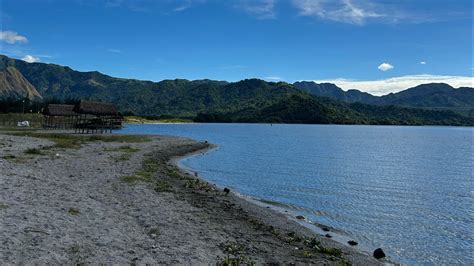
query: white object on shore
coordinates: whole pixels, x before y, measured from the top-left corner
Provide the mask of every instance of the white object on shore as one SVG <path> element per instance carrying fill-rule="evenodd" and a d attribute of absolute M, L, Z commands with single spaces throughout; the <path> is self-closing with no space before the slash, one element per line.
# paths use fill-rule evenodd
<path fill-rule="evenodd" d="M 17 124 L 18 127 L 30 127 L 29 121 L 19 121 Z"/>

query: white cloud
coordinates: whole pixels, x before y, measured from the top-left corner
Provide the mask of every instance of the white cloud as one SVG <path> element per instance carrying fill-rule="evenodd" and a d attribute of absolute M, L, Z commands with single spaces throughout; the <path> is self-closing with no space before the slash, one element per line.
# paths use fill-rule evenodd
<path fill-rule="evenodd" d="M 24 43 L 28 42 L 27 38 L 24 36 L 20 35 L 16 32 L 10 31 L 0 31 L 0 41 L 3 41 L 10 44 L 19 43 Z"/>
<path fill-rule="evenodd" d="M 390 70 L 394 68 L 394 66 L 388 63 L 383 63 L 379 65 L 378 68 L 380 70 L 385 72 L 386 71 Z"/>
<path fill-rule="evenodd" d="M 218 69 L 227 70 L 241 69 L 245 69 L 249 67 L 245 65 L 228 65 L 224 66 L 218 67 Z"/>
<path fill-rule="evenodd" d="M 377 10 L 374 4 L 367 1 L 357 1 L 357 5 L 354 0 L 293 0 L 293 4 L 299 11 L 299 15 L 304 16 L 313 17 L 340 22 L 360 25 L 364 24 L 367 19 L 374 18 L 381 18 L 386 16 L 386 15 Z"/>
<path fill-rule="evenodd" d="M 181 12 L 189 9 L 200 4 L 203 4 L 207 2 L 207 0 L 132 0 L 134 1 L 126 0 L 105 0 L 98 1 L 84 0 L 80 0 L 83 4 L 87 5 L 91 5 L 97 4 L 102 5 L 108 8 L 123 8 L 133 12 L 156 13 L 154 12 L 169 14 L 168 12 Z"/>
<path fill-rule="evenodd" d="M 188 5 L 184 4 L 186 5 L 182 5 L 177 7 L 172 10 L 175 12 L 181 12 L 186 10 L 190 8 L 192 6 Z"/>
<path fill-rule="evenodd" d="M 39 62 L 40 60 L 40 58 L 30 55 L 26 55 L 21 59 L 24 61 L 29 62 L 27 63 L 32 63 Z"/>
<path fill-rule="evenodd" d="M 424 61 L 421 61 L 420 63 L 421 65 L 425 65 L 428 64 Z"/>
<path fill-rule="evenodd" d="M 193 1 L 191 0 L 185 0 L 182 4 L 178 6 L 173 9 L 174 12 L 181 12 L 186 10 L 192 7 L 193 3 Z"/>
<path fill-rule="evenodd" d="M 284 80 L 280 77 L 276 76 L 270 76 L 266 77 L 263 77 L 264 80 L 271 81 L 279 81 Z"/>
<path fill-rule="evenodd" d="M 106 0 L 108 1 L 104 1 L 106 2 L 104 3 L 106 7 L 118 7 L 122 5 L 123 4 L 123 0 Z"/>
<path fill-rule="evenodd" d="M 411 75 L 379 80 L 358 80 L 344 79 L 322 80 L 313 80 L 317 83 L 333 83 L 340 87 L 344 90 L 355 89 L 375 95 L 383 95 L 397 92 L 423 84 L 430 83 L 446 83 L 456 88 L 463 87 L 474 87 L 474 78 L 466 76 L 452 76 L 430 75 Z"/>
<path fill-rule="evenodd" d="M 240 0 L 240 5 L 239 3 L 238 7 L 244 10 L 248 13 L 260 19 L 272 19 L 276 17 L 275 8 L 276 0 Z"/>
<path fill-rule="evenodd" d="M 122 51 L 118 49 L 108 49 L 107 51 L 111 53 L 122 53 Z"/>

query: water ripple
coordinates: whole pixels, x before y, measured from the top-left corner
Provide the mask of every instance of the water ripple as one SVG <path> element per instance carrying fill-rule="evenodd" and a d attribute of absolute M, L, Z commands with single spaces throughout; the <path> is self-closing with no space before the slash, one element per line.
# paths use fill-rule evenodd
<path fill-rule="evenodd" d="M 372 248 L 381 247 L 390 255 L 406 264 L 441 264 L 445 265 L 474 264 L 474 233 L 473 128 L 433 127 L 357 126 L 294 125 L 200 124 L 196 125 L 149 125 L 131 126 L 122 133 L 164 134 L 177 135 L 200 140 L 206 140 L 219 145 L 219 149 L 204 156 L 191 157 L 181 162 L 188 167 L 194 169 L 211 182 L 234 188 L 240 193 L 273 202 L 297 211 L 312 220 L 341 230 L 364 245 Z"/>

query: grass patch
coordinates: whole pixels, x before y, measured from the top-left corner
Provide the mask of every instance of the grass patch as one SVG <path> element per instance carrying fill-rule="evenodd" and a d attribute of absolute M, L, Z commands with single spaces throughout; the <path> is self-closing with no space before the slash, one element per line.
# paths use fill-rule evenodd
<path fill-rule="evenodd" d="M 79 149 L 82 143 L 81 142 L 81 141 L 71 138 L 55 137 L 50 137 L 46 139 L 53 141 L 53 142 L 55 142 L 54 148 L 70 149 Z"/>
<path fill-rule="evenodd" d="M 68 134 L 50 133 L 26 132 L 15 132 L 10 135 L 32 137 L 37 138 L 41 138 L 49 140 L 55 143 L 54 147 L 57 148 L 74 149 L 78 149 L 83 144 L 89 142 L 95 142 L 99 141 L 106 142 L 112 142 L 135 143 L 151 141 L 151 139 L 145 136 L 129 135 L 79 135 L 81 136 Z"/>
<path fill-rule="evenodd" d="M 270 233 L 277 237 L 281 236 L 280 235 L 280 232 L 274 228 L 271 228 L 270 231 Z"/>
<path fill-rule="evenodd" d="M 198 179 L 194 179 L 190 178 L 191 179 L 187 179 L 184 185 L 185 189 L 186 188 L 196 189 L 197 188 L 199 184 L 199 180 Z"/>
<path fill-rule="evenodd" d="M 142 170 L 146 172 L 156 172 L 158 169 L 158 164 L 155 160 L 148 158 L 142 162 Z"/>
<path fill-rule="evenodd" d="M 125 145 L 115 148 L 105 148 L 104 151 L 113 151 L 129 153 L 134 153 L 140 151 L 140 149 L 138 148 L 134 148 L 129 145 Z"/>
<path fill-rule="evenodd" d="M 122 161 L 126 161 L 130 160 L 131 156 L 131 154 L 127 153 L 123 154 L 121 154 L 121 155 L 115 158 L 116 163 L 117 162 Z"/>
<path fill-rule="evenodd" d="M 80 211 L 77 209 L 73 208 L 69 208 L 68 213 L 71 215 L 79 215 Z"/>
<path fill-rule="evenodd" d="M 246 256 L 229 256 L 229 255 L 222 261 L 217 263 L 217 265 L 230 266 L 237 266 L 244 265 L 253 266 L 257 263 L 250 258 Z"/>
<path fill-rule="evenodd" d="M 315 238 L 308 238 L 310 239 L 305 239 L 304 242 L 305 246 L 309 248 L 313 251 L 316 251 L 323 254 L 330 255 L 333 260 L 339 260 L 339 265 L 350 265 L 350 263 L 346 262 L 342 257 L 342 253 L 341 249 L 337 248 L 334 248 L 322 247 L 320 241 L 319 241 Z M 303 257 L 305 257 L 310 254 L 312 254 L 311 251 L 306 251 L 303 253 Z"/>
<path fill-rule="evenodd" d="M 170 169 L 168 169 L 167 174 L 169 177 L 180 180 L 184 180 L 185 179 L 181 174 L 180 175 L 178 171 Z"/>
<path fill-rule="evenodd" d="M 307 247 L 314 249 L 319 249 L 320 244 L 320 240 L 319 242 L 316 238 L 309 238 L 311 239 L 306 239 L 305 242 L 304 242 Z"/>
<path fill-rule="evenodd" d="M 14 155 L 4 155 L 2 158 L 13 163 L 20 163 L 18 164 L 26 163 L 30 161 L 31 157 L 24 156 L 18 157 Z"/>
<path fill-rule="evenodd" d="M 212 191 L 213 189 L 209 184 L 198 179 L 191 178 L 187 178 L 183 186 L 186 188 L 194 189 L 197 190 Z"/>
<path fill-rule="evenodd" d="M 352 264 L 344 259 L 341 259 L 338 263 L 339 266 L 351 266 Z"/>
<path fill-rule="evenodd" d="M 149 183 L 153 184 L 155 192 L 173 192 L 172 186 L 168 181 L 164 180 L 159 180 L 154 177 L 156 173 L 159 169 L 159 162 L 149 157 L 144 157 L 146 158 L 142 161 L 141 168 L 137 170 L 134 174 L 120 177 L 122 181 L 129 184 L 134 184 L 138 182 L 142 182 Z M 177 175 L 180 177 L 182 176 Z"/>
<path fill-rule="evenodd" d="M 148 142 L 152 140 L 146 136 L 130 135 L 92 135 L 90 136 L 84 136 L 81 138 L 85 138 L 86 143 L 87 142 L 99 141 L 108 142 L 116 142 L 131 143 L 135 143 Z"/>
<path fill-rule="evenodd" d="M 236 255 L 240 254 L 245 250 L 244 246 L 238 243 L 234 242 L 229 242 L 222 245 L 222 249 L 224 253 L 232 255 Z"/>
<path fill-rule="evenodd" d="M 137 152 L 141 149 L 131 147 L 130 145 L 124 145 L 116 148 L 104 148 L 104 151 L 109 152 L 120 152 L 124 153 L 120 155 L 119 156 L 114 158 L 116 162 L 123 161 L 129 161 L 133 153 Z"/>
<path fill-rule="evenodd" d="M 254 228 L 259 230 L 264 228 L 265 227 L 264 223 L 258 220 L 254 219 L 249 219 L 248 221 Z"/>
<path fill-rule="evenodd" d="M 287 238 L 285 240 L 289 243 L 298 242 L 302 241 L 302 238 L 298 236 L 295 232 L 290 232 L 287 234 Z"/>
<path fill-rule="evenodd" d="M 38 128 L 33 128 L 23 127 L 25 128 L 19 127 L 4 127 L 0 126 L 0 132 L 6 132 L 4 133 L 13 132 L 34 132 L 38 130 Z"/>
<path fill-rule="evenodd" d="M 172 192 L 171 188 L 172 188 L 170 184 L 166 181 L 164 180 L 159 180 L 155 185 L 154 191 L 155 190 L 157 192 Z"/>
<path fill-rule="evenodd" d="M 320 247 L 319 252 L 324 254 L 331 255 L 336 257 L 340 257 L 342 255 L 342 251 L 340 249 L 336 248 L 332 248 Z"/>
<path fill-rule="evenodd" d="M 28 148 L 30 149 L 26 149 L 24 152 L 25 154 L 36 155 L 44 155 L 44 154 L 40 149 L 34 148 Z"/>
<path fill-rule="evenodd" d="M 13 160 L 17 158 L 16 156 L 9 154 L 7 155 L 2 156 L 3 159 L 8 160 Z"/>
<path fill-rule="evenodd" d="M 153 182 L 153 176 L 156 172 L 158 169 L 158 163 L 154 160 L 150 158 L 147 158 L 143 160 L 141 168 L 132 175 L 127 176 L 123 176 L 121 179 L 125 182 L 131 184 L 141 181 L 142 182 L 149 182 L 147 183 Z"/>
<path fill-rule="evenodd" d="M 43 120 L 43 116 L 42 114 L 32 113 L 4 113 L 0 114 L 0 124 L 3 126 L 0 126 L 0 130 L 3 128 L 10 129 L 14 129 L 18 130 L 23 129 L 40 128 Z M 17 122 L 19 122 L 20 121 L 29 121 L 30 127 L 17 127 Z"/>
<path fill-rule="evenodd" d="M 312 258 L 313 257 L 313 253 L 312 253 L 309 251 L 305 250 L 303 253 L 303 257 L 308 258 Z"/>
<path fill-rule="evenodd" d="M 148 232 L 147 234 L 152 238 L 156 238 L 157 237 L 160 235 L 160 231 L 159 229 L 155 227 L 156 228 L 151 228 Z"/>
<path fill-rule="evenodd" d="M 139 181 L 139 178 L 137 176 L 133 175 L 128 175 L 126 176 L 122 176 L 121 179 L 123 182 L 131 184 Z"/>
<path fill-rule="evenodd" d="M 227 242 L 229 243 L 221 244 L 221 248 L 226 255 L 226 257 L 221 261 L 216 264 L 219 265 L 234 266 L 243 265 L 256 265 L 255 261 L 254 261 L 249 257 L 244 255 L 245 250 L 244 246 L 238 243 L 234 242 Z"/>
<path fill-rule="evenodd" d="M 135 174 L 141 181 L 146 182 L 150 182 L 152 181 L 153 173 L 155 172 L 147 171 L 142 169 L 138 171 Z"/>

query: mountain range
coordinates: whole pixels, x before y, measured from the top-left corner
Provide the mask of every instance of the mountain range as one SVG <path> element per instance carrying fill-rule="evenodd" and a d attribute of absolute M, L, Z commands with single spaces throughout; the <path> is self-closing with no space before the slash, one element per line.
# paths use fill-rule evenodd
<path fill-rule="evenodd" d="M 28 98 L 33 101 L 63 101 L 67 99 L 85 99 L 111 102 L 117 105 L 120 111 L 126 114 L 184 116 L 194 118 L 198 121 L 213 122 L 264 122 L 309 123 L 366 124 L 399 124 L 474 125 L 474 118 L 464 115 L 473 109 L 472 88 L 454 89 L 445 84 L 427 84 L 398 93 L 380 97 L 353 90 L 345 92 L 333 84 L 317 84 L 313 82 L 299 82 L 292 84 L 281 82 L 268 82 L 257 79 L 248 79 L 236 82 L 208 80 L 198 80 L 192 81 L 179 79 L 156 82 L 111 77 L 95 71 L 89 72 L 79 72 L 65 66 L 41 63 L 29 63 L 0 55 L 0 100 Z M 423 107 L 423 109 L 410 107 Z M 450 110 L 462 112 L 457 113 Z"/>
<path fill-rule="evenodd" d="M 383 96 L 376 96 L 356 90 L 351 90 L 345 91 L 334 84 L 328 83 L 319 83 L 304 81 L 294 83 L 295 87 L 311 94 L 351 103 L 356 102 L 377 105 L 394 105 L 406 107 L 445 110 L 450 110 L 468 115 L 474 115 L 474 89 L 465 87 L 456 88 L 444 83 L 436 83 L 424 84 L 395 93 L 391 93 Z"/>

